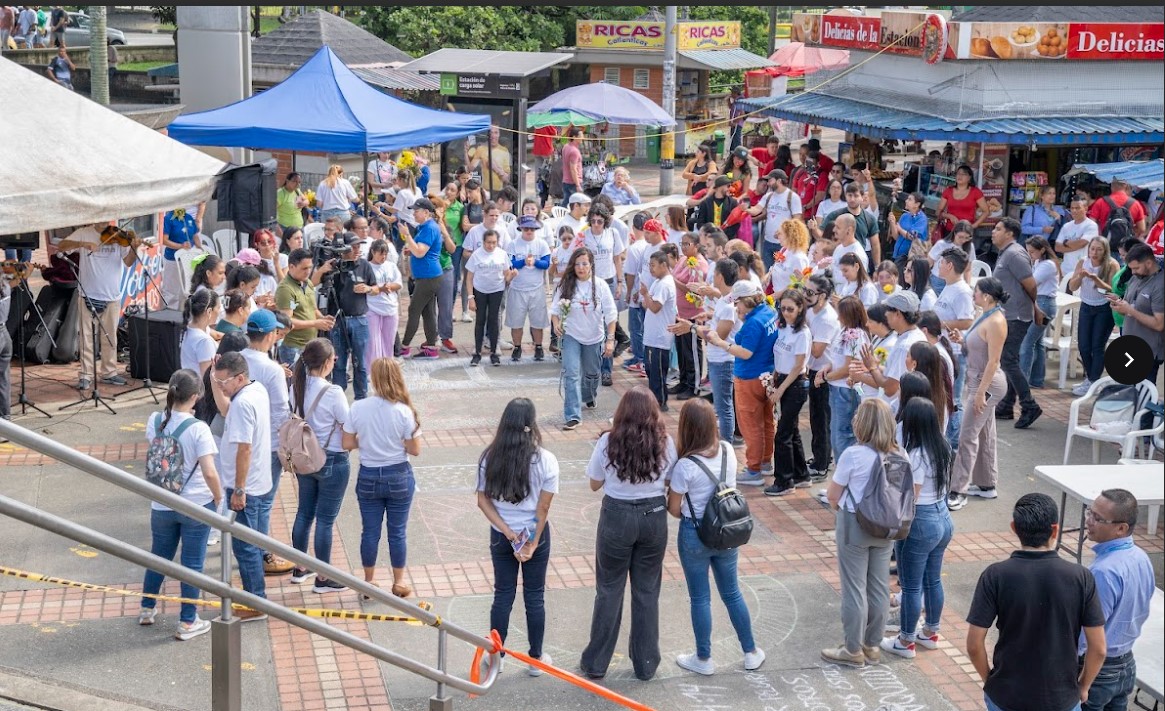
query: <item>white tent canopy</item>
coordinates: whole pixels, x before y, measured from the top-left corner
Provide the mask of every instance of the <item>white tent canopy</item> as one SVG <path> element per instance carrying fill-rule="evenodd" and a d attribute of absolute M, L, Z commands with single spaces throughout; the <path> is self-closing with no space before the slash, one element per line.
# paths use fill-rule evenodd
<path fill-rule="evenodd" d="M 17 234 L 147 215 L 208 200 L 224 163 L 61 87 L 43 75 L 5 59 L 0 59 L 0 120 L 9 148 L 0 162 L 0 234 Z M 12 146 L 35 145 L 33 150 L 14 152 Z"/>

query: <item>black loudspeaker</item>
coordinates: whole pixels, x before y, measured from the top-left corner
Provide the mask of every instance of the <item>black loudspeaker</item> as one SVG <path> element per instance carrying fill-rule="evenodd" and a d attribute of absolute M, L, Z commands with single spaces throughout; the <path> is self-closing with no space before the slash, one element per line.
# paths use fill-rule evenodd
<path fill-rule="evenodd" d="M 40 248 L 40 232 L 29 232 L 24 233 L 4 235 L 0 235 L 0 247 L 7 249 L 26 249 L 35 250 Z"/>
<path fill-rule="evenodd" d="M 218 220 L 233 222 L 237 231 L 250 234 L 263 227 L 268 227 L 276 222 L 277 161 L 273 159 L 232 169 L 219 179 L 214 195 L 218 203 Z"/>
<path fill-rule="evenodd" d="M 166 383 L 174 372 L 180 368 L 180 344 L 184 329 L 182 314 L 175 310 L 167 310 L 149 311 L 148 329 L 145 312 L 127 316 L 128 324 L 130 365 L 129 370 L 131 377 L 142 379 L 147 375 L 145 365 L 147 361 L 147 329 L 148 337 L 149 378 L 156 383 Z"/>

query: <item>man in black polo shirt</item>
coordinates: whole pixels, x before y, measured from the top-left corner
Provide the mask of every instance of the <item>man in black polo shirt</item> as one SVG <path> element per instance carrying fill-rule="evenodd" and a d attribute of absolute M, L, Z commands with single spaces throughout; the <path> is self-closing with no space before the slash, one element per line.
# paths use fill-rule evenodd
<path fill-rule="evenodd" d="M 336 317 L 336 325 L 329 333 L 334 346 L 337 360 L 332 375 L 332 382 L 342 389 L 346 389 L 348 380 L 348 360 L 351 355 L 353 367 L 353 393 L 356 400 L 366 398 L 368 382 L 366 355 L 369 335 L 367 313 L 367 295 L 377 293 L 376 274 L 367 260 L 360 258 L 360 237 L 352 233 L 347 233 L 337 241 L 347 247 L 341 259 L 341 265 L 334 277 L 335 298 L 340 310 L 335 313 L 333 304 L 329 303 L 329 309 Z"/>
<path fill-rule="evenodd" d="M 1076 711 L 1088 697 L 1090 688 L 1105 658 L 1104 616 L 1093 575 L 1088 569 L 1060 558 L 1056 550 L 1058 512 L 1056 504 L 1047 494 L 1026 494 L 1014 504 L 1012 527 L 1022 546 L 1005 561 L 992 564 L 980 576 L 968 615 L 967 653 L 984 683 L 984 694 L 987 711 Z M 989 628 L 997 623 L 999 633 L 990 667 L 984 642 Z M 1082 671 L 1077 675 L 1077 645 L 1082 629 L 1087 647 Z"/>

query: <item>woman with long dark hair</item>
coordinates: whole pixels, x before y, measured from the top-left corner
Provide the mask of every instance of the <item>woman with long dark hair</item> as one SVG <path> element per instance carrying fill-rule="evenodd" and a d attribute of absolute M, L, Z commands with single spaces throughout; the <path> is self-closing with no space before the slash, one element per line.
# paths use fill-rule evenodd
<path fill-rule="evenodd" d="M 687 195 L 693 195 L 700 190 L 708 188 L 707 177 L 710 171 L 714 174 L 717 169 L 713 146 L 703 142 L 697 145 L 695 156 L 682 171 L 681 178 L 688 181 Z"/>
<path fill-rule="evenodd" d="M 774 483 L 763 490 L 767 496 L 785 496 L 793 493 L 795 487 L 809 486 L 810 478 L 800 435 L 799 416 L 808 396 L 807 364 L 812 344 L 812 336 L 807 326 L 806 301 L 802 289 L 785 289 L 779 303 L 778 334 L 774 347 L 774 369 L 772 379 L 773 391 L 768 397 L 779 406 L 774 439 Z"/>
<path fill-rule="evenodd" d="M 941 356 L 941 351 L 935 346 L 926 341 L 918 341 L 911 345 L 906 356 L 907 370 L 917 372 L 926 377 L 932 388 L 931 399 L 940 420 L 940 425 L 945 429 L 949 417 L 954 411 L 953 380 L 948 363 Z"/>
<path fill-rule="evenodd" d="M 554 663 L 542 650 L 546 618 L 544 603 L 545 583 L 551 544 L 551 530 L 547 523 L 552 499 L 558 491 L 559 467 L 557 458 L 543 447 L 534 404 L 529 398 L 519 397 L 510 401 L 502 413 L 494 438 L 479 458 L 476 491 L 477 505 L 490 523 L 490 551 L 494 574 L 494 597 L 490 612 L 490 628 L 498 631 L 503 644 L 507 637 L 510 617 L 516 594 L 518 575 L 521 571 L 529 656 L 548 664 Z M 527 672 L 532 676 L 541 676 L 543 671 L 531 665 Z"/>
<path fill-rule="evenodd" d="M 604 678 L 617 642 L 622 615 L 624 591 L 629 577 L 632 597 L 629 654 L 637 679 L 651 680 L 659 664 L 659 596 L 667 538 L 666 479 L 676 459 L 675 445 L 667 431 L 655 398 L 646 387 L 635 386 L 625 394 L 616 409 L 611 428 L 600 436 L 586 468 L 592 491 L 605 490 L 596 538 L 596 590 L 589 640 L 579 663 L 588 678 Z"/>
<path fill-rule="evenodd" d="M 722 441 L 718 434 L 716 412 L 703 398 L 686 401 L 679 414 L 677 459 L 669 481 L 668 512 L 680 520 L 677 547 L 689 594 L 692 625 L 696 643 L 696 653 L 676 656 L 679 667 L 704 675 L 714 674 L 715 666 L 711 657 L 712 613 L 708 569 L 712 569 L 718 592 L 726 608 L 744 654 L 744 670 L 757 670 L 765 661 L 765 653 L 754 642 L 749 611 L 740 590 L 737 575 L 738 549 L 716 550 L 704 545 L 697 532 L 706 507 L 718 488 L 707 474 L 719 480 L 722 475 L 724 486 L 735 488 L 737 462 L 731 443 Z"/>
<path fill-rule="evenodd" d="M 215 512 L 222 499 L 222 488 L 215 464 L 218 448 L 208 426 L 193 416 L 193 410 L 202 395 L 200 376 L 192 370 L 180 369 L 169 380 L 164 411 L 155 413 L 146 420 L 146 438 L 148 442 L 164 434 L 176 439 L 182 453 L 182 485 L 177 495 L 194 504 Z M 151 503 L 151 526 L 152 539 L 151 554 L 172 561 L 181 544 L 181 564 L 192 571 L 202 572 L 210 526 L 178 513 L 158 503 Z M 183 602 L 181 608 L 176 638 L 185 641 L 207 632 L 211 629 L 210 621 L 198 618 L 196 605 L 192 602 Z M 153 597 L 143 597 L 138 620 L 140 625 L 154 625 L 157 600 Z M 161 573 L 146 569 L 142 592 L 154 596 L 160 592 L 164 579 Z M 180 595 L 187 600 L 198 600 L 201 594 L 197 587 L 182 582 Z"/>
<path fill-rule="evenodd" d="M 907 289 L 919 297 L 921 311 L 927 311 L 933 309 L 937 299 L 937 295 L 930 283 L 930 265 L 927 259 L 919 257 L 909 260 L 904 269 L 902 277 Z"/>
<path fill-rule="evenodd" d="M 336 361 L 332 342 L 324 337 L 309 341 L 294 367 L 290 397 L 292 412 L 303 418 L 312 429 L 326 455 L 324 465 L 319 471 L 296 475 L 298 486 L 298 505 L 292 529 L 292 546 L 301 552 L 308 552 L 308 537 L 315 522 L 313 546 L 314 557 L 330 564 L 334 524 L 342 504 L 350 476 L 349 453 L 344 449 L 342 427 L 348 418 L 349 408 L 343 389 L 328 381 Z M 320 594 L 345 590 L 346 586 L 336 581 L 317 577 L 312 591 Z M 291 582 L 297 584 L 305 582 L 317 574 L 296 566 L 292 571 Z"/>
<path fill-rule="evenodd" d="M 854 253 L 846 253 L 838 261 L 838 270 L 842 278 L 838 283 L 837 298 L 843 298 L 849 296 L 857 296 L 867 309 L 879 303 L 877 287 L 871 280 L 863 262 Z"/>
<path fill-rule="evenodd" d="M 916 645 L 931 650 L 938 648 L 940 623 L 944 605 L 944 591 L 941 577 L 944 553 L 953 535 L 954 526 L 946 502 L 954 454 L 945 439 L 936 405 L 923 398 L 914 398 L 900 410 L 901 445 L 910 459 L 915 493 L 914 519 L 907 538 L 895 544 L 899 583 L 902 589 L 899 611 L 900 621 L 899 635 L 882 639 L 881 649 L 891 654 L 906 658 L 914 658 Z M 925 622 L 921 629 L 916 626 L 925 601 Z"/>
<path fill-rule="evenodd" d="M 595 409 L 601 370 L 601 359 L 611 357 L 614 347 L 617 310 L 613 294 L 605 281 L 594 277 L 594 257 L 589 248 L 580 245 L 571 255 L 562 279 L 552 299 L 551 319 L 554 332 L 559 334 L 561 351 L 565 430 L 574 430 L 581 422 L 581 407 L 584 403 L 588 409 Z"/>

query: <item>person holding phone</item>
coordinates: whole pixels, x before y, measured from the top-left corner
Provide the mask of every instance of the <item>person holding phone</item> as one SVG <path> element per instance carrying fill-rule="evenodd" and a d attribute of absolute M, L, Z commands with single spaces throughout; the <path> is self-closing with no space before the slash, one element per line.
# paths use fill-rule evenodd
<path fill-rule="evenodd" d="M 1068 283 L 1068 290 L 1074 292 L 1078 290 L 1082 303 L 1079 319 L 1078 342 L 1080 354 L 1085 370 L 1085 380 L 1073 388 L 1072 393 L 1078 397 L 1085 395 L 1093 383 L 1100 379 L 1104 372 L 1104 351 L 1115 323 L 1111 306 L 1106 296 L 1112 291 L 1112 279 L 1121 266 L 1112 258 L 1108 239 L 1098 236 L 1090 240 L 1085 258 L 1077 262 Z"/>
<path fill-rule="evenodd" d="M 968 494 L 989 499 L 997 498 L 996 484 L 998 475 L 994 405 L 1006 392 L 1008 382 L 999 366 L 1009 327 L 1002 308 L 1010 296 L 997 278 L 987 277 L 977 281 L 974 294 L 975 305 L 983 311 L 965 334 L 955 329 L 950 332 L 951 341 L 962 344 L 967 368 L 963 401 L 972 407 L 962 418 L 957 454 L 952 473 L 948 507 L 953 511 L 965 507 Z"/>

